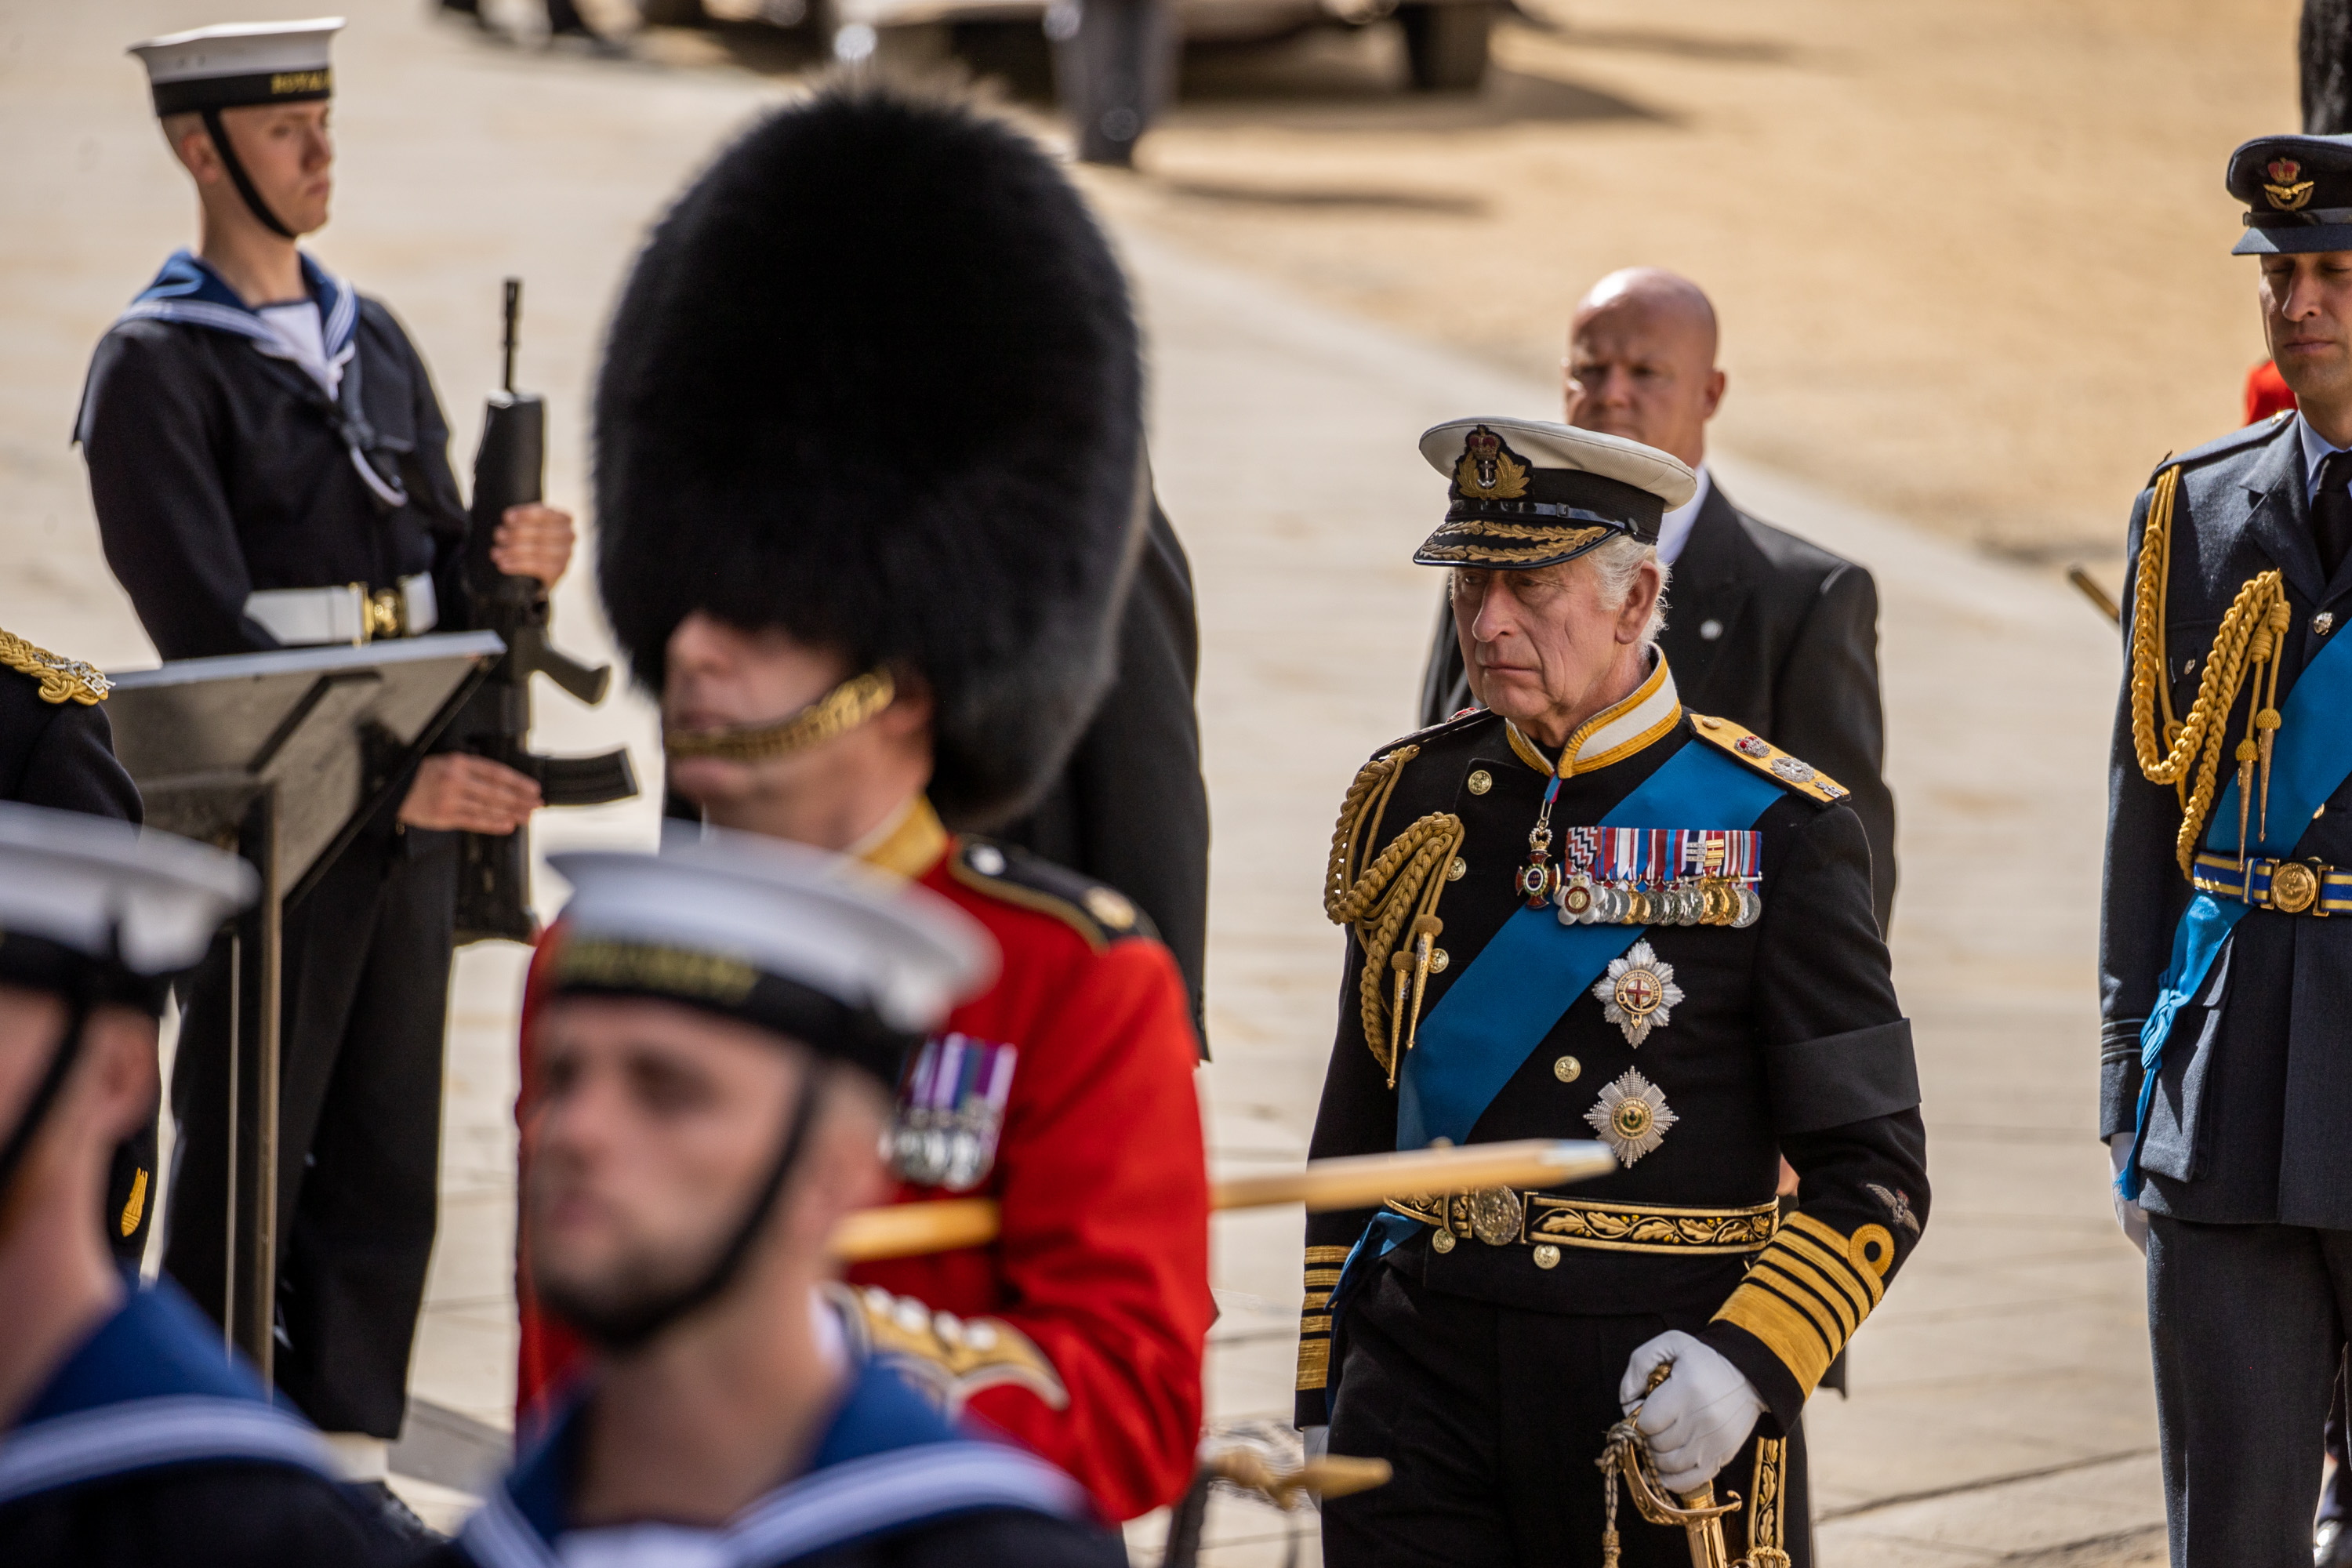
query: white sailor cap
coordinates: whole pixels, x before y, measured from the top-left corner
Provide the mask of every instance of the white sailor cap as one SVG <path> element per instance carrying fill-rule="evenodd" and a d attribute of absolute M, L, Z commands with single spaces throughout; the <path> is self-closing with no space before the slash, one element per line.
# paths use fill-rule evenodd
<path fill-rule="evenodd" d="M 199 963 L 222 922 L 254 900 L 259 879 L 242 859 L 195 842 L 110 819 L 11 803 L 0 803 L 0 982 L 67 993 L 93 984 L 100 997 L 160 1006 L 164 981 Z"/>
<path fill-rule="evenodd" d="M 1625 438 L 1549 422 L 1492 417 L 1451 420 L 1424 431 L 1418 445 L 1426 460 L 1450 479 L 1447 518 L 1414 554 L 1415 563 L 1526 571 L 1575 559 L 1612 537 L 1626 536 L 1654 545 L 1665 510 L 1685 505 L 1697 489 L 1693 470 L 1667 453 Z"/>
<path fill-rule="evenodd" d="M 574 886 L 550 973 L 556 992 L 646 994 L 751 1022 L 866 1068 L 887 1083 L 895 1079 L 900 1056 L 961 1001 L 994 979 L 998 952 L 985 930 L 942 898 L 841 857 L 762 837 L 673 828 L 657 854 L 588 851 L 551 856 L 549 864 Z"/>
<path fill-rule="evenodd" d="M 333 35 L 345 26 L 343 17 L 328 17 L 289 22 L 224 24 L 146 40 L 128 48 L 147 68 L 157 116 L 250 105 L 300 102 L 330 98 L 331 91 L 331 47 Z"/>

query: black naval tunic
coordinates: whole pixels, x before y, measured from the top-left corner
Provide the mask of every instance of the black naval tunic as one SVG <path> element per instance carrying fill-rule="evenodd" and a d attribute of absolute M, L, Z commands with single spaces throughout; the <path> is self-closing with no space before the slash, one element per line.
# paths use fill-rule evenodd
<path fill-rule="evenodd" d="M 0 1563 L 21 1568 L 383 1568 L 421 1561 L 421 1548 L 392 1535 L 367 1504 L 333 1479 L 331 1459 L 313 1430 L 269 1404 L 250 1373 L 224 1356 L 218 1332 L 168 1282 L 137 1290 L 58 1370 L 10 1429 L 0 1430 Z"/>
<path fill-rule="evenodd" d="M 438 1560 L 437 1568 L 559 1568 L 562 1563 L 594 1561 L 610 1568 L 657 1568 L 682 1562 L 724 1562 L 737 1568 L 777 1568 L 803 1563 L 832 1568 L 1124 1568 L 1129 1560 L 1118 1534 L 1098 1523 L 1078 1483 L 1024 1448 L 961 1432 L 883 1362 L 866 1357 L 849 1364 L 843 1395 L 800 1472 L 741 1510 L 721 1531 L 660 1525 L 583 1529 L 571 1521 L 583 1420 L 579 1403 L 562 1410 Z"/>
<path fill-rule="evenodd" d="M 2252 1564 L 2309 1552 L 2310 1518 L 2321 1468 L 2321 1433 L 2352 1295 L 2352 1142 L 2344 1133 L 2352 1095 L 2352 924 L 2326 908 L 2342 889 L 2326 883 L 2313 911 L 2248 909 L 2169 1031 L 2149 1110 L 2138 1200 L 2151 1214 L 2148 1285 L 2160 1426 L 2177 1563 Z M 2167 461 L 2137 500 L 2130 525 L 2131 583 L 2137 582 L 2158 477 L 2179 468 L 2162 605 L 2166 680 L 2176 713 L 2189 714 L 2226 613 L 2250 578 L 2281 572 L 2290 622 L 2278 648 L 2277 707 L 2287 708 L 2306 670 L 2352 618 L 2352 558 L 2328 575 L 2315 547 L 2301 417 L 2287 414 Z M 2143 1081 L 2141 1037 L 2193 890 L 2175 855 L 2184 809 L 2175 787 L 2149 783 L 2137 762 L 2128 668 L 2114 729 L 2102 937 L 2101 1137 L 2132 1132 Z M 2352 782 L 2336 779 L 2315 819 L 2282 824 L 2274 795 L 2267 855 L 2327 868 L 2352 866 Z M 2228 715 L 2219 778 L 2228 783 L 2252 701 L 2250 679 Z M 2216 801 L 2202 845 L 2236 847 L 2237 816 Z M 2126 601 L 2126 639 L 2135 632 L 2135 606 Z"/>
<path fill-rule="evenodd" d="M 1620 1092 L 1652 1096 L 1663 1138 L 1615 1174 L 1547 1198 L 1519 1194 L 1518 1223 L 1486 1230 L 1470 1205 L 1395 1204 L 1382 1224 L 1406 1237 L 1377 1265 L 1370 1211 L 1309 1216 L 1297 1420 L 1330 1426 L 1330 1451 L 1390 1458 L 1396 1481 L 1325 1508 L 1326 1559 L 1337 1568 L 1394 1563 L 1598 1563 L 1603 1516 L 1599 1457 L 1630 1352 L 1668 1329 L 1693 1332 L 1738 1367 L 1769 1405 L 1757 1436 L 1790 1436 L 1784 1538 L 1796 1563 L 1811 1561 L 1799 1417 L 1805 1400 L 1918 1239 L 1928 1202 L 1915 1063 L 1873 910 L 1865 835 L 1838 786 L 1727 721 L 1684 714 L 1662 660 L 1643 688 L 1570 738 L 1585 769 L 1563 780 L 1550 817 L 1556 858 L 1569 828 L 1593 825 L 1688 747 L 1717 747 L 1772 782 L 1759 818 L 1760 916 L 1749 926 L 1614 926 L 1620 953 L 1642 938 L 1682 994 L 1637 1047 L 1587 985 L 1542 1036 L 1468 1131 L 1468 1142 L 1593 1136 L 1591 1116 Z M 1425 817 L 1451 814 L 1466 831 L 1433 911 L 1441 925 L 1420 1026 L 1524 904 L 1514 885 L 1548 784 L 1539 752 L 1516 748 L 1503 721 L 1482 710 L 1384 746 L 1367 775 L 1393 770 L 1393 794 L 1370 793 L 1352 866 L 1334 866 L 1336 889 Z M 1385 972 L 1370 1005 L 1359 984 L 1367 954 L 1351 928 L 1337 1036 L 1310 1152 L 1316 1159 L 1396 1148 L 1401 1099 L 1368 1039 L 1366 1005 L 1391 1022 Z M 1627 1564 L 1687 1563 L 1682 1532 L 1642 1523 L 1627 1503 L 1619 1512 Z M 1782 1152 L 1801 1179 L 1796 1211 L 1776 1227 L 1775 1186 Z M 1752 1438 L 1717 1479 L 1717 1488 L 1749 1495 L 1757 1444 Z"/>
<path fill-rule="evenodd" d="M 254 591 L 362 584 L 374 591 L 430 573 L 443 631 L 467 625 L 460 572 L 466 514 L 446 456 L 448 431 L 425 365 L 391 311 L 302 258 L 331 357 L 349 349 L 335 400 L 297 363 L 272 352 L 243 301 L 197 259 L 181 252 L 96 348 L 79 426 L 106 555 L 163 657 L 179 659 L 268 650 L 280 645 L 246 608 Z M 323 1428 L 396 1436 L 404 1408 L 407 1363 L 435 1228 L 444 1016 L 453 932 L 457 836 L 402 829 L 394 799 L 286 920 L 278 1385 Z M 194 1219 L 226 1210 L 229 1003 L 226 943 L 192 984 L 172 1092 L 183 1140 L 173 1204 L 188 1220 L 172 1226 L 165 1266 L 198 1302 L 217 1313 L 225 1288 L 222 1227 Z"/>
<path fill-rule="evenodd" d="M 0 628 L 0 800 L 140 822 L 144 811 L 137 787 L 113 754 L 110 722 L 103 712 L 104 683 L 86 664 L 47 652 Z M 104 1216 L 108 1236 L 117 1257 L 134 1263 L 143 1253 L 154 1208 L 157 1132 L 152 1124 L 120 1148 L 113 1162 Z"/>

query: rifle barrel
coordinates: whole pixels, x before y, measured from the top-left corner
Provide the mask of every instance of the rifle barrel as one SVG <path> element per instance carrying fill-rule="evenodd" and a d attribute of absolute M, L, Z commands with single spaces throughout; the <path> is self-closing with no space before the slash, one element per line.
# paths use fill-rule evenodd
<path fill-rule="evenodd" d="M 2069 567 L 2066 579 L 2114 624 L 2120 626 L 2121 616 L 2120 606 L 2099 582 L 2079 564 Z"/>
<path fill-rule="evenodd" d="M 503 319 L 503 364 L 502 387 L 510 396 L 514 392 L 519 340 L 521 281 L 519 278 L 509 278 L 504 280 Z"/>

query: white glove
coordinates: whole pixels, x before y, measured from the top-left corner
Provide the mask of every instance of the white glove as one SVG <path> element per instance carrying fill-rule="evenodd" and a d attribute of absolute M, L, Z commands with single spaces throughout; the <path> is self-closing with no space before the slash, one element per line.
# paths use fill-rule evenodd
<path fill-rule="evenodd" d="M 1653 1339 L 1633 1351 L 1620 1386 L 1621 1407 L 1630 1414 L 1640 1405 L 1639 1428 L 1648 1442 L 1662 1481 L 1676 1493 L 1691 1492 L 1712 1479 L 1745 1442 L 1767 1405 L 1748 1380 L 1726 1357 L 1691 1335 L 1675 1330 Z M 1666 1360 L 1674 1363 L 1671 1375 L 1653 1393 L 1643 1394 L 1653 1369 Z"/>
<path fill-rule="evenodd" d="M 2139 1203 L 2125 1198 L 2110 1186 L 2116 1220 L 2126 1237 L 2145 1256 L 2147 1249 L 2148 1221 L 2147 1212 Z M 2112 1174 L 2119 1176 L 2128 1160 L 2135 1132 L 2126 1131 L 2113 1135 L 2109 1141 Z"/>
<path fill-rule="evenodd" d="M 1327 1458 L 1328 1450 L 1328 1426 L 1324 1425 L 1304 1426 L 1301 1430 L 1304 1440 L 1304 1458 L 1310 1462 Z"/>

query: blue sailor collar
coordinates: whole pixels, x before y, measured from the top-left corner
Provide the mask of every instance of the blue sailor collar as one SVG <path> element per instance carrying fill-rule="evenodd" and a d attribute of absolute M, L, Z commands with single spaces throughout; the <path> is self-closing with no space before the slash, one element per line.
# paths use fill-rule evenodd
<path fill-rule="evenodd" d="M 1653 649 L 1653 668 L 1633 692 L 1584 721 L 1570 734 L 1557 763 L 1544 755 L 1542 750 L 1515 724 L 1506 719 L 1507 735 L 1516 755 L 1534 770 L 1563 779 L 1597 771 L 1633 755 L 1672 732 L 1681 721 L 1683 710 L 1671 670 L 1662 651 Z"/>
<path fill-rule="evenodd" d="M 252 308 L 203 259 L 184 248 L 174 252 L 153 280 L 118 318 L 118 323 L 139 320 L 163 320 L 246 336 L 273 358 L 298 359 L 284 337 Z M 353 350 L 357 316 L 357 293 L 318 264 L 310 255 L 297 252 L 307 294 L 319 307 L 325 355 L 331 365 L 346 362 Z"/>
<path fill-rule="evenodd" d="M 331 1459 L 316 1432 L 297 1417 L 270 1405 L 250 1372 L 231 1361 L 217 1332 L 178 1289 L 167 1281 L 130 1291 L 124 1303 L 68 1359 L 11 1430 L 0 1435 L 0 1507 L 26 1497 L 105 1478 L 179 1464 L 229 1459 L 285 1465 L 335 1479 Z"/>
<path fill-rule="evenodd" d="M 603 1564 L 669 1562 L 689 1539 L 697 1560 L 730 1568 L 770 1568 L 914 1526 L 982 1510 L 1013 1508 L 1079 1521 L 1092 1518 L 1089 1504 L 1076 1482 L 1042 1459 L 1005 1444 L 964 1436 L 886 1366 L 868 1359 L 853 1365 L 845 1395 L 805 1471 L 753 1503 L 716 1531 L 653 1524 L 595 1530 Z M 558 1548 L 581 1436 L 581 1401 L 556 1415 L 544 1436 L 465 1527 L 459 1544 L 482 1568 L 562 1568 Z"/>

